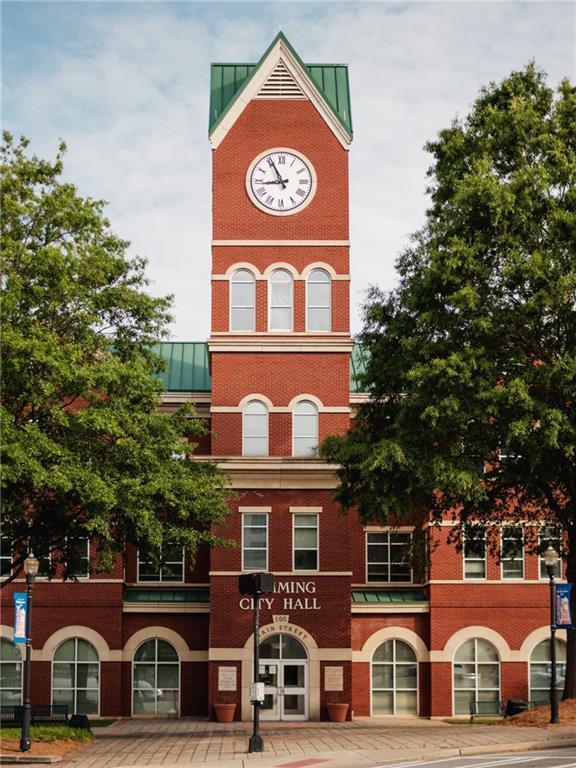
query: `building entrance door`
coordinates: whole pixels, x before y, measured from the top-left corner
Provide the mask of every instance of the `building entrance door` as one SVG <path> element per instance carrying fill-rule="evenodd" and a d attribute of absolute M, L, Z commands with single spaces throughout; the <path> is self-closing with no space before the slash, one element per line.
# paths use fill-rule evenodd
<path fill-rule="evenodd" d="M 260 646 L 260 661 L 259 680 L 265 683 L 265 700 L 260 712 L 261 720 L 275 720 L 292 721 L 308 719 L 308 660 L 305 648 L 296 638 L 288 635 L 275 635 L 263 641 Z"/>

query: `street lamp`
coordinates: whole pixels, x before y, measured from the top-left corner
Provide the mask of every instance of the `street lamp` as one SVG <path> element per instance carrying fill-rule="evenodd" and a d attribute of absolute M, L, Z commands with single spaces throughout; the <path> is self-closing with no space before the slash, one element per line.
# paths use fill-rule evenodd
<path fill-rule="evenodd" d="M 21 728 L 20 751 L 29 751 L 31 746 L 30 736 L 31 716 L 30 691 L 31 669 L 31 653 L 32 649 L 31 636 L 32 589 L 39 567 L 39 562 L 30 551 L 24 563 L 24 572 L 26 576 L 27 586 L 27 595 L 25 629 L 26 639 L 26 653 L 24 671 L 24 699 L 23 704 Z"/>
<path fill-rule="evenodd" d="M 550 701 L 551 711 L 550 723 L 555 724 L 559 723 L 557 694 L 556 687 L 556 650 L 555 641 L 556 627 L 555 604 L 555 574 L 559 559 L 559 554 L 555 551 L 553 547 L 549 546 L 544 554 L 544 562 L 549 577 L 550 601 L 551 657 Z"/>

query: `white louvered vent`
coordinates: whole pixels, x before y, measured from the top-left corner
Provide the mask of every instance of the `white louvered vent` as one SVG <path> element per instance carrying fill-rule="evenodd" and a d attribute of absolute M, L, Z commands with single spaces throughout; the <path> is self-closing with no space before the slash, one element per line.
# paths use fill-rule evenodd
<path fill-rule="evenodd" d="M 257 99 L 306 99 L 307 97 L 293 77 L 281 58 L 278 63 L 256 96 Z"/>

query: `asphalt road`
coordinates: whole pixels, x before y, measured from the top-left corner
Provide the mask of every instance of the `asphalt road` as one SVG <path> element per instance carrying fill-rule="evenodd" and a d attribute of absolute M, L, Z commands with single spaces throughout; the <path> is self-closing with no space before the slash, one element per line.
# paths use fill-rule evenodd
<path fill-rule="evenodd" d="M 522 753 L 477 756 L 471 757 L 457 757 L 446 759 L 438 759 L 426 761 L 419 761 L 391 763 L 384 764 L 374 768 L 497 768 L 501 767 L 506 768 L 576 768 L 576 747 L 541 751 L 537 751 Z"/>

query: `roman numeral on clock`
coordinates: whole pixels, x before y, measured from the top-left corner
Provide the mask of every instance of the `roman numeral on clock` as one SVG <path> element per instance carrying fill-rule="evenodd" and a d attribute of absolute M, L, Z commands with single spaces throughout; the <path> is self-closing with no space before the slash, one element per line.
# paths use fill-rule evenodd
<path fill-rule="evenodd" d="M 284 208 L 284 200 L 280 198 L 281 199 L 278 199 L 277 205 L 278 209 L 283 210 Z"/>
<path fill-rule="evenodd" d="M 274 201 L 274 197 L 269 195 L 268 196 L 266 199 L 265 204 L 270 206 L 271 205 L 272 205 Z"/>
<path fill-rule="evenodd" d="M 296 190 L 296 194 L 300 196 L 300 197 L 304 197 L 306 193 L 305 190 L 299 188 L 299 189 Z"/>

